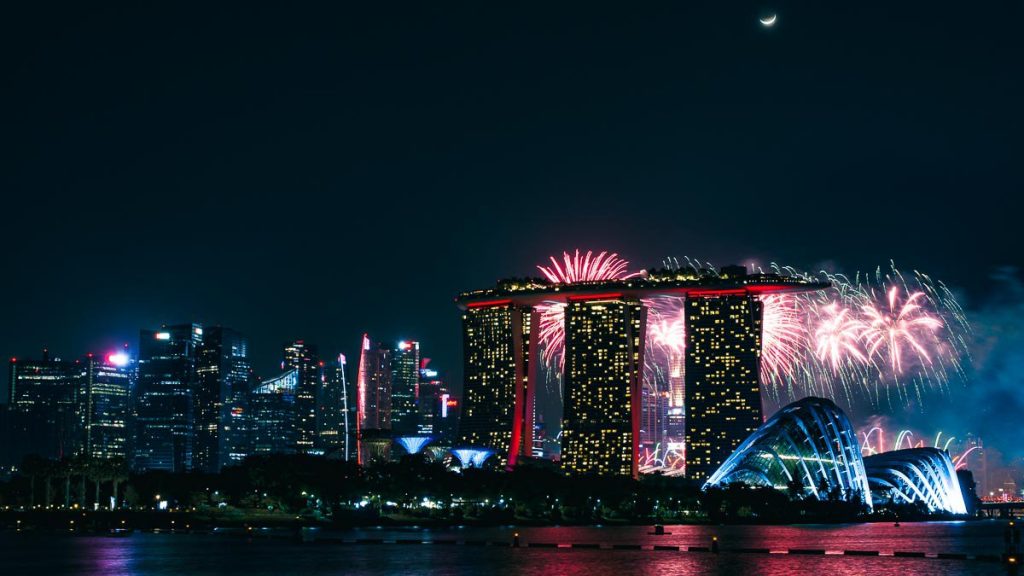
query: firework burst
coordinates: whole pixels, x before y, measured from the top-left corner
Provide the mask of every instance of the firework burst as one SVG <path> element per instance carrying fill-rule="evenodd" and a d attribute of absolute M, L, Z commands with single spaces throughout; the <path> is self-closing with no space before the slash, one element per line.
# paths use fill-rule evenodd
<path fill-rule="evenodd" d="M 624 279 L 636 275 L 628 272 L 628 261 L 621 258 L 615 253 L 601 252 L 595 256 L 591 250 L 582 255 L 578 249 L 574 255 L 564 251 L 561 264 L 554 256 L 549 257 L 552 266 L 536 266 L 549 281 L 556 284 L 571 284 L 609 280 Z"/>
<path fill-rule="evenodd" d="M 887 298 L 888 308 L 883 311 L 869 304 L 862 307 L 868 325 L 861 334 L 869 355 L 873 357 L 884 353 L 891 364 L 893 373 L 898 375 L 903 373 L 904 356 L 909 353 L 915 353 L 922 362 L 931 363 L 931 357 L 920 337 L 922 332 L 933 332 L 943 326 L 942 320 L 928 314 L 922 308 L 925 292 L 915 292 L 901 302 L 899 298 L 899 286 L 890 286 Z"/>
<path fill-rule="evenodd" d="M 853 316 L 849 310 L 840 306 L 838 302 L 833 302 L 818 308 L 819 314 L 819 320 L 814 332 L 814 340 L 815 352 L 819 360 L 830 365 L 834 373 L 838 373 L 843 365 L 851 360 L 862 363 L 867 362 L 867 358 L 860 349 L 860 339 L 865 327 L 862 321 Z"/>
<path fill-rule="evenodd" d="M 761 371 L 763 380 L 769 381 L 778 386 L 790 382 L 798 371 L 799 362 L 807 341 L 807 329 L 804 314 L 799 308 L 797 299 L 787 294 L 773 294 L 760 297 L 763 305 Z"/>

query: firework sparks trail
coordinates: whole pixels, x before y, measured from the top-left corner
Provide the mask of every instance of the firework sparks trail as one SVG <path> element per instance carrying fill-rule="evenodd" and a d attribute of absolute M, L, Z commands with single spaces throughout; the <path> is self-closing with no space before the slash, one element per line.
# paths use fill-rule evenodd
<path fill-rule="evenodd" d="M 834 373 L 838 373 L 847 361 L 854 360 L 861 362 L 866 362 L 868 358 L 859 349 L 860 337 L 865 327 L 863 322 L 853 316 L 848 309 L 841 307 L 838 302 L 833 302 L 820 308 L 821 319 L 814 333 L 815 352 L 819 360 L 829 363 Z"/>
<path fill-rule="evenodd" d="M 555 256 L 549 257 L 552 266 L 536 266 L 549 281 L 556 284 L 571 284 L 606 280 L 625 279 L 636 275 L 628 272 L 628 261 L 621 258 L 615 253 L 601 252 L 595 256 L 589 250 L 583 257 L 577 249 L 574 256 L 567 252 L 563 252 L 563 261 L 561 266 Z"/>
<path fill-rule="evenodd" d="M 930 389 L 944 390 L 954 377 L 967 382 L 964 363 L 970 361 L 968 339 L 971 331 L 964 312 L 949 289 L 920 271 L 906 276 L 891 264 L 887 272 L 878 267 L 872 274 L 843 275 L 824 272 L 810 274 L 772 263 L 769 271 L 782 275 L 830 282 L 831 289 L 796 296 L 798 308 L 806 317 L 808 338 L 799 362 L 800 369 L 787 378 L 786 386 L 766 387 L 766 392 L 779 401 L 781 389 L 788 391 L 790 397 L 816 394 L 839 400 L 843 398 L 848 406 L 853 406 L 856 396 L 866 397 L 872 405 L 923 402 L 923 391 Z"/>
<path fill-rule="evenodd" d="M 681 354 L 685 349 L 685 314 L 682 306 L 683 298 L 654 298 L 645 301 L 651 312 L 649 321 L 648 336 L 652 344 L 662 347 L 666 352 L 673 354 Z"/>
<path fill-rule="evenodd" d="M 957 454 L 949 450 L 957 438 L 951 436 L 947 437 L 943 443 L 943 433 L 940 429 L 936 436 L 932 446 L 947 452 L 950 456 L 956 470 L 966 469 L 969 456 L 981 447 L 967 443 L 960 443 L 958 447 L 964 451 Z M 868 456 L 888 451 L 884 444 L 884 429 L 879 426 L 873 426 L 866 432 L 862 430 L 859 434 L 862 439 L 861 446 L 862 456 Z M 912 430 L 903 429 L 898 434 L 895 441 L 890 450 L 894 451 L 904 449 L 920 448 L 926 446 L 924 439 L 913 440 L 917 436 Z M 872 437 L 877 433 L 877 446 L 872 446 Z"/>
<path fill-rule="evenodd" d="M 966 469 L 967 465 L 967 457 L 975 451 L 981 448 L 978 446 L 972 446 L 961 454 L 953 459 L 954 463 L 954 469 L 959 470 Z"/>
<path fill-rule="evenodd" d="M 864 305 L 862 309 L 867 319 L 867 326 L 861 335 L 870 356 L 880 355 L 880 351 L 884 350 L 889 359 L 894 373 L 898 375 L 903 373 L 903 357 L 910 350 L 915 351 L 923 362 L 930 364 L 931 358 L 926 348 L 918 338 L 918 333 L 923 330 L 935 330 L 943 326 L 942 321 L 925 313 L 920 302 L 925 296 L 924 292 L 914 292 L 903 303 L 899 302 L 899 286 L 891 286 L 887 292 L 888 311 L 883 311 L 872 305 Z"/>
<path fill-rule="evenodd" d="M 862 433 L 863 440 L 861 446 L 862 452 L 865 456 L 879 453 L 884 451 L 884 432 L 882 428 L 878 426 L 875 426 L 866 432 Z M 878 449 L 874 448 L 871 443 L 871 436 L 876 432 L 878 432 Z"/>
<path fill-rule="evenodd" d="M 802 353 L 806 346 L 807 336 L 806 324 L 803 313 L 797 306 L 797 299 L 785 294 L 775 294 L 760 297 L 763 305 L 762 322 L 762 378 L 780 385 L 797 372 L 797 366 L 803 357 Z"/>

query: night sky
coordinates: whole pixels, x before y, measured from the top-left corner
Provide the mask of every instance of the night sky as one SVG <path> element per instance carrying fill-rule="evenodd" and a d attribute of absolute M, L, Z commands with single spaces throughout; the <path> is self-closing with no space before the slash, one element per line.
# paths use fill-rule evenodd
<path fill-rule="evenodd" d="M 849 271 L 895 262 L 903 269 L 922 269 L 962 290 L 968 307 L 990 298 L 994 269 L 1024 264 L 1020 237 L 1024 116 L 1022 3 L 810 2 L 772 5 L 719 1 L 652 4 L 438 2 L 374 3 L 370 6 L 151 2 L 107 7 L 26 2 L 4 7 L 0 25 L 3 221 L 0 232 L 6 259 L 0 352 L 35 357 L 44 346 L 67 358 L 138 339 L 138 328 L 193 321 L 234 327 L 250 336 L 258 374 L 273 374 L 284 342 L 299 337 L 354 358 L 363 331 L 378 339 L 418 338 L 436 366 L 458 380 L 461 350 L 456 292 L 491 284 L 499 277 L 533 275 L 548 254 L 576 248 L 615 251 L 639 267 L 656 266 L 664 256 L 695 256 L 720 264 L 776 261 L 814 270 L 823 265 Z M 764 29 L 757 18 L 777 10 L 777 26 Z"/>

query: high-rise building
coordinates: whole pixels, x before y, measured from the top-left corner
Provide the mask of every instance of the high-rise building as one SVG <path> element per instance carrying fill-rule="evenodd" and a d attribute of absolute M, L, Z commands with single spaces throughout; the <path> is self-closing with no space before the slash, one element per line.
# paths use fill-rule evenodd
<path fill-rule="evenodd" d="M 760 357 L 762 330 L 762 304 L 757 298 L 740 290 L 738 294 L 721 293 L 693 294 L 685 304 L 686 355 L 685 424 L 686 476 L 697 480 L 706 480 L 763 421 L 760 388 Z"/>
<path fill-rule="evenodd" d="M 159 470 L 182 472 L 191 470 L 193 465 L 194 411 L 193 395 L 196 385 L 196 363 L 197 351 L 202 341 L 203 329 L 199 324 L 184 324 L 164 327 L 159 330 L 141 330 L 140 335 L 138 370 L 134 408 L 135 412 L 134 445 L 132 456 L 132 467 L 137 470 Z"/>
<path fill-rule="evenodd" d="M 79 415 L 83 433 L 83 453 L 91 458 L 100 459 L 120 458 L 127 460 L 130 436 L 131 394 L 135 366 L 126 350 L 104 356 L 88 355 L 81 364 L 82 371 L 79 383 Z"/>
<path fill-rule="evenodd" d="M 565 310 L 565 403 L 562 430 L 561 466 L 567 474 L 619 475 L 637 477 L 640 423 L 640 401 L 646 316 L 646 309 L 639 301 L 610 296 L 570 299 Z"/>
<path fill-rule="evenodd" d="M 381 344 L 372 345 L 368 336 L 364 333 L 357 379 L 358 409 L 358 422 L 359 430 L 390 430 L 392 411 L 391 388 L 392 379 L 391 372 L 391 350 Z"/>
<path fill-rule="evenodd" d="M 194 395 L 195 434 L 193 464 L 194 469 L 209 473 L 216 473 L 226 466 L 239 463 L 248 455 L 247 440 L 249 426 L 246 412 L 251 373 L 247 339 L 236 331 L 229 328 L 216 326 L 205 328 L 202 341 L 197 350 L 196 367 L 197 382 Z"/>
<path fill-rule="evenodd" d="M 392 352 L 391 371 L 391 429 L 398 435 L 407 435 L 416 434 L 418 430 L 419 413 L 417 407 L 417 396 L 419 379 L 420 357 L 419 341 L 400 341 Z"/>
<path fill-rule="evenodd" d="M 438 431 L 437 424 L 442 410 L 441 397 L 445 390 L 443 383 L 437 370 L 429 368 L 424 365 L 428 360 L 423 360 L 419 372 L 419 380 L 416 397 L 417 407 L 419 413 L 416 433 L 420 435 L 436 435 Z"/>
<path fill-rule="evenodd" d="M 298 431 L 296 427 L 296 398 L 299 382 L 299 371 L 293 368 L 276 377 L 259 382 L 252 388 L 249 398 L 251 418 L 251 449 L 253 454 L 294 453 L 297 447 Z"/>
<path fill-rule="evenodd" d="M 296 450 L 301 453 L 313 452 L 317 441 L 317 396 L 321 390 L 323 382 L 323 365 L 320 361 L 316 346 L 297 340 L 284 346 L 284 355 L 282 363 L 282 370 L 296 369 L 298 373 L 298 383 L 295 397 L 296 423 Z"/>
<path fill-rule="evenodd" d="M 326 364 L 317 415 L 318 435 L 317 450 L 326 453 L 334 450 L 341 449 L 346 461 L 349 456 L 349 425 L 348 384 L 345 373 L 346 367 L 346 358 L 344 354 L 339 354 L 337 360 Z"/>
<path fill-rule="evenodd" d="M 513 466 L 517 455 L 533 453 L 559 457 L 569 472 L 628 473 L 642 460 L 644 471 L 676 473 L 684 466 L 695 478 L 705 478 L 761 421 L 759 380 L 762 310 L 761 298 L 774 294 L 803 293 L 826 289 L 830 283 L 772 273 L 748 274 L 744 267 L 728 266 L 717 271 L 676 266 L 615 279 L 595 271 L 606 254 L 575 256 L 564 254 L 565 269 L 553 258 L 554 272 L 542 267 L 546 278 L 504 279 L 492 287 L 461 292 L 454 301 L 463 312 L 464 387 L 463 414 L 457 447 L 488 449 Z M 546 362 L 563 360 L 564 402 L 546 402 L 535 384 L 536 354 L 541 346 Z M 635 322 L 645 323 L 643 307 L 656 309 L 658 317 L 651 327 L 652 354 L 622 339 L 625 328 Z M 623 406 L 633 369 L 622 362 L 639 355 L 638 371 L 649 364 L 648 379 L 640 390 L 628 388 L 632 426 L 628 428 Z M 586 384 L 588 388 L 604 387 L 599 395 L 572 394 Z M 604 317 L 613 309 L 627 317 L 616 324 Z M 551 444 L 534 446 L 532 434 L 542 434 Z M 588 308 L 590 302 L 613 302 L 609 309 Z M 560 432 L 556 423 L 564 411 L 565 422 Z M 641 311 L 625 312 L 632 305 Z M 613 455 L 610 446 L 622 449 Z"/>
<path fill-rule="evenodd" d="M 78 405 L 79 382 L 81 367 L 77 363 L 50 356 L 45 349 L 40 360 L 33 360 L 12 358 L 9 363 L 8 414 L 9 437 L 3 440 L 9 444 L 8 458 L 12 464 L 17 464 L 27 455 L 33 454 L 42 457 L 55 459 L 73 455 L 80 451 L 82 439 Z"/>
<path fill-rule="evenodd" d="M 439 444 L 453 444 L 458 437 L 460 423 L 461 409 L 460 402 L 451 392 L 448 388 L 442 387 L 438 401 L 439 411 L 433 422 L 434 434 L 437 438 Z"/>
<path fill-rule="evenodd" d="M 514 465 L 520 455 L 530 456 L 532 450 L 534 400 L 537 366 L 537 345 L 531 346 L 531 335 L 538 332 L 538 314 L 533 314 L 530 308 L 515 306 L 509 300 L 469 304 L 463 316 L 464 375 L 465 380 L 463 409 L 459 426 L 459 444 L 470 447 L 493 450 L 502 466 Z"/>

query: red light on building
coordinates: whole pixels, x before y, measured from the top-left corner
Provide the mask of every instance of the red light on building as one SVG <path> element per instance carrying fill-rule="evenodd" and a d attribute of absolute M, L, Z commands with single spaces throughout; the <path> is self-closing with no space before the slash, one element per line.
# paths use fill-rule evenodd
<path fill-rule="evenodd" d="M 501 299 L 499 300 L 495 300 L 475 302 L 467 304 L 467 308 L 476 308 L 496 306 L 503 305 L 511 304 L 512 300 L 510 299 Z"/>
<path fill-rule="evenodd" d="M 568 300 L 573 302 L 578 301 L 609 299 L 621 298 L 624 294 L 620 293 L 601 293 L 599 294 L 569 296 Z"/>

